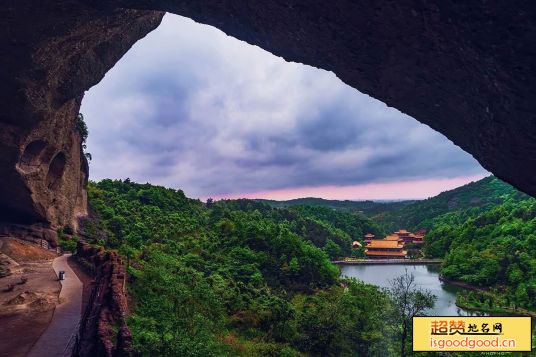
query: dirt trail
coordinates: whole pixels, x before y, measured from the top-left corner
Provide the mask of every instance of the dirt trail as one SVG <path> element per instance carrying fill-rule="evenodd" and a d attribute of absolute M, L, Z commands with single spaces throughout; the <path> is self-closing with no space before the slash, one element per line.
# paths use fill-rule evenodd
<path fill-rule="evenodd" d="M 60 302 L 56 307 L 50 324 L 30 351 L 27 356 L 34 357 L 67 356 L 65 349 L 72 335 L 77 329 L 81 314 L 83 284 L 68 264 L 70 254 L 61 256 L 53 260 L 53 268 L 57 275 L 61 271 L 65 271 L 65 280 L 61 280 L 62 288 L 59 297 Z"/>
<path fill-rule="evenodd" d="M 0 243 L 0 357 L 23 357 L 46 329 L 52 317 L 55 305 L 57 304 L 61 286 L 52 267 L 52 258 L 57 258 L 57 254 L 27 242 L 9 238 L 1 238 Z"/>

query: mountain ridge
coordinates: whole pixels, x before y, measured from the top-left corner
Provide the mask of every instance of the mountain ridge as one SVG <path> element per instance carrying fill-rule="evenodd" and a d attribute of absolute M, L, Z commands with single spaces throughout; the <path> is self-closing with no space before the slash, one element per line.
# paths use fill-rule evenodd
<path fill-rule="evenodd" d="M 413 230 L 423 228 L 428 229 L 432 227 L 434 219 L 444 214 L 455 212 L 465 212 L 469 215 L 479 213 L 510 200 L 516 201 L 527 200 L 529 196 L 517 190 L 509 184 L 492 175 L 469 183 L 450 190 L 444 191 L 437 195 L 423 200 L 405 200 L 394 202 L 382 202 L 371 200 L 356 201 L 350 200 L 329 200 L 320 198 L 310 197 L 281 201 L 258 199 L 254 200 L 265 203 L 277 208 L 286 208 L 296 206 L 318 206 L 327 207 L 346 212 L 361 214 L 366 217 L 385 227 L 387 231 L 402 228 Z"/>

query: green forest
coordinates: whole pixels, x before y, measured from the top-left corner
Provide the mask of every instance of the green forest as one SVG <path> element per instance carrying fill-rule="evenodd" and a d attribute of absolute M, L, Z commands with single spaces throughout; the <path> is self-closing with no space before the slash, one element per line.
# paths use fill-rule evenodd
<path fill-rule="evenodd" d="M 397 210 L 384 212 L 374 216 L 373 220 L 384 226 L 387 230 L 392 231 L 402 227 L 411 230 L 416 230 L 420 228 L 430 229 L 435 226 L 437 218 L 449 213 L 452 219 L 457 219 L 452 223 L 460 223 L 467 218 L 488 210 L 498 205 L 508 202 L 518 202 L 524 200 L 529 199 L 529 196 L 515 189 L 510 185 L 493 176 L 489 176 L 478 181 L 470 183 L 449 191 L 443 192 L 436 196 L 421 201 L 417 201 L 404 206 Z"/>
<path fill-rule="evenodd" d="M 395 348 L 396 330 L 383 324 L 390 299 L 389 294 L 373 286 L 354 280 L 339 278 L 339 268 L 330 263 L 330 254 L 348 254 L 352 236 L 371 230 L 380 232 L 380 228 L 370 220 L 320 207 L 294 207 L 290 210 L 273 208 L 263 203 L 246 200 L 203 202 L 186 198 L 182 191 L 126 181 L 104 180 L 89 184 L 88 191 L 92 218 L 86 221 L 82 230 L 84 239 L 120 252 L 128 263 L 129 289 L 133 302 L 133 313 L 128 322 L 134 337 L 135 346 L 142 355 L 193 356 L 250 355 L 273 356 L 343 356 L 368 355 Z"/>
<path fill-rule="evenodd" d="M 296 200 L 288 204 L 262 200 L 227 200 L 203 202 L 187 198 L 182 191 L 124 180 L 105 180 L 89 183 L 88 196 L 91 213 L 81 229 L 82 237 L 89 242 L 120 252 L 128 267 L 128 289 L 132 302 L 132 314 L 128 322 L 133 334 L 135 346 L 141 355 L 196 356 L 313 356 L 400 355 L 399 348 L 411 348 L 399 341 L 401 326 L 396 317 L 396 297 L 389 291 L 352 279 L 341 278 L 339 268 L 329 261 L 343 257 L 363 257 L 363 248 L 352 249 L 352 240 L 361 241 L 367 231 L 382 236 L 398 228 L 428 228 L 423 251 L 427 257 L 444 259 L 440 270 L 444 278 L 469 284 L 483 290 L 459 295 L 459 303 L 465 307 L 493 311 L 536 310 L 536 201 L 492 176 L 422 201 L 379 203 L 368 201 L 352 206 L 351 201 Z"/>
<path fill-rule="evenodd" d="M 536 311 L 536 200 L 509 185 L 492 175 L 483 179 L 440 194 L 425 200 L 387 203 L 341 201 L 340 205 L 333 201 L 314 199 L 303 199 L 310 203 L 318 203 L 338 211 L 352 212 L 348 207 L 354 207 L 353 213 L 368 217 L 387 233 L 402 228 L 413 230 L 424 228 L 428 230 L 425 241 L 424 250 L 425 256 L 431 258 L 445 258 L 440 271 L 445 279 L 466 283 L 485 291 L 481 293 L 473 293 L 461 297 L 464 301 L 464 306 L 497 312 L 525 310 Z M 292 206 L 301 200 L 292 200 L 278 205 Z"/>
<path fill-rule="evenodd" d="M 435 257 L 444 257 L 442 272 L 447 279 L 462 281 L 478 287 L 494 289 L 502 306 L 508 308 L 523 308 L 536 311 L 536 199 L 527 199 L 520 201 L 509 201 L 478 214 L 472 215 L 461 213 L 443 215 L 435 220 L 434 228 L 429 232 L 425 249 L 427 255 Z M 487 305 L 496 305 L 500 302 L 491 301 Z"/>

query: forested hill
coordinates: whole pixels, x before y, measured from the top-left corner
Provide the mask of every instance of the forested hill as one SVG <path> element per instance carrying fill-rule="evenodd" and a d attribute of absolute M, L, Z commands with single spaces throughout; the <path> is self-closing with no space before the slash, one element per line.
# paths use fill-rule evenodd
<path fill-rule="evenodd" d="M 510 185 L 493 176 L 489 176 L 478 181 L 470 183 L 452 190 L 443 192 L 436 196 L 409 204 L 398 209 L 374 216 L 373 219 L 380 224 L 387 230 L 390 231 L 402 228 L 413 230 L 420 228 L 432 228 L 434 224 L 434 219 L 446 214 L 456 213 L 458 218 L 464 219 L 467 217 L 474 216 L 499 204 L 510 202 L 518 202 L 524 200 L 529 199 L 529 196 L 517 190 Z"/>
<path fill-rule="evenodd" d="M 390 303 L 386 294 L 375 287 L 353 280 L 340 280 L 338 269 L 329 259 L 341 254 L 348 255 L 352 239 L 366 231 L 379 229 L 369 219 L 323 207 L 279 209 L 252 200 L 231 200 L 205 203 L 187 198 L 180 190 L 117 180 L 103 180 L 98 183 L 89 182 L 88 194 L 91 216 L 81 226 L 82 237 L 90 243 L 117 250 L 124 256 L 128 266 L 128 288 L 133 310 L 128 322 L 136 352 L 143 356 L 345 356 L 370 355 L 372 350 L 385 351 L 392 347 L 392 341 L 385 337 L 385 312 Z"/>
<path fill-rule="evenodd" d="M 463 212 L 451 212 L 435 217 L 432 230 L 426 235 L 425 252 L 428 257 L 445 257 L 441 273 L 448 279 L 459 280 L 472 285 L 490 289 L 494 292 L 495 297 L 493 302 L 487 302 L 482 307 L 482 299 L 473 297 L 467 299 L 473 306 L 489 309 L 500 305 L 509 309 L 519 307 L 536 311 L 536 199 L 514 193 L 503 197 L 504 203 L 483 211 L 475 215 L 469 215 Z"/>
<path fill-rule="evenodd" d="M 371 217 L 386 212 L 395 211 L 416 201 L 413 200 L 395 201 L 379 201 L 365 200 L 361 201 L 343 200 L 328 200 L 320 198 L 308 197 L 282 201 L 258 199 L 256 201 L 265 203 L 277 208 L 286 208 L 296 206 L 312 206 L 332 208 L 341 211 L 352 213 L 360 213 L 368 217 Z"/>
<path fill-rule="evenodd" d="M 129 295 L 133 304 L 128 323 L 133 335 L 134 346 L 140 355 L 221 356 L 304 356 L 375 355 L 392 348 L 394 342 L 386 337 L 384 328 L 391 302 L 385 292 L 357 281 L 339 279 L 339 270 L 329 262 L 336 257 L 363 254 L 362 249 L 351 249 L 351 243 L 370 231 L 380 236 L 393 229 L 422 226 L 432 222 L 434 227 L 426 237 L 425 251 L 428 256 L 446 257 L 441 270 L 446 277 L 485 287 L 490 286 L 503 289 L 509 298 L 500 304 L 535 309 L 536 293 L 536 201 L 493 177 L 489 177 L 420 202 L 387 204 L 383 207 L 399 204 L 398 209 L 374 215 L 377 221 L 387 223 L 383 227 L 373 220 L 355 211 L 317 205 L 292 204 L 282 209 L 256 200 L 227 200 L 203 203 L 186 197 L 182 191 L 145 184 L 108 180 L 88 184 L 88 197 L 92 216 L 81 225 L 83 236 L 90 243 L 118 250 L 127 262 Z M 380 206 L 376 203 L 357 202 L 372 209 Z"/>
<path fill-rule="evenodd" d="M 517 190 L 510 185 L 493 176 L 490 176 L 448 191 L 443 192 L 436 196 L 423 200 L 391 202 L 336 200 L 327 200 L 319 198 L 302 198 L 284 201 L 266 200 L 259 199 L 255 201 L 266 203 L 273 207 L 284 208 L 289 208 L 297 206 L 306 206 L 325 207 L 348 213 L 358 214 L 373 219 L 385 232 L 394 231 L 401 228 L 412 230 L 420 228 L 432 228 L 434 219 L 447 213 L 462 213 L 466 216 L 474 216 L 497 205 L 511 201 L 516 202 L 528 199 L 529 196 Z"/>
<path fill-rule="evenodd" d="M 363 235 L 370 232 L 378 236 L 382 236 L 386 233 L 382 227 L 370 219 L 361 215 L 346 212 L 327 207 L 298 205 L 285 208 L 275 208 L 263 202 L 256 200 L 241 199 L 237 200 L 224 200 L 208 205 L 210 207 L 223 207 L 227 209 L 238 210 L 245 212 L 258 212 L 265 218 L 275 222 L 287 224 L 293 232 L 301 236 L 319 248 L 323 248 L 332 259 L 342 256 L 348 256 L 352 254 L 351 246 L 353 241 L 363 240 Z M 336 244 L 338 248 L 333 247 L 332 243 Z"/>

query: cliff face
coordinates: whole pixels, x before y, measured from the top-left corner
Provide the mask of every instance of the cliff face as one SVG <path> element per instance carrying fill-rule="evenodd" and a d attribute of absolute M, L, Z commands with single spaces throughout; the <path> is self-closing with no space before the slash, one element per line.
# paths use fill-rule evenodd
<path fill-rule="evenodd" d="M 81 150 L 80 136 L 74 127 L 76 121 L 72 115 L 77 113 L 79 105 L 75 99 L 52 112 L 49 119 L 38 122 L 30 128 L 0 123 L 0 135 L 2 159 L 1 171 L 3 184 L 0 188 L 0 212 L 5 220 L 14 223 L 50 223 L 54 226 L 59 225 L 70 225 L 76 228 L 76 216 L 85 215 L 87 206 L 85 188 L 88 177 L 88 164 Z"/>
<path fill-rule="evenodd" d="M 80 322 L 80 327 L 75 339 L 72 355 L 80 357 L 92 356 L 121 357 L 134 355 L 132 347 L 132 337 L 126 323 L 126 318 L 128 311 L 128 303 L 125 288 L 125 269 L 118 254 L 114 252 L 107 252 L 102 248 L 95 248 L 78 241 L 76 258 L 82 265 L 92 269 L 95 277 L 91 295 Z"/>
<path fill-rule="evenodd" d="M 346 83 L 412 116 L 442 133 L 477 159 L 486 169 L 525 192 L 536 196 L 536 120 L 536 4 L 526 1 L 493 2 L 391 1 L 342 0 L 334 2 L 315 0 L 220 1 L 200 0 L 86 0 L 52 1 L 21 0 L 3 7 L 0 14 L 3 20 L 0 36 L 0 97 L 5 104 L 0 108 L 0 176 L 5 184 L 0 186 L 0 210 L 3 221 L 45 222 L 55 226 L 75 221 L 76 214 L 85 214 L 82 182 L 87 174 L 76 147 L 77 139 L 71 125 L 84 91 L 97 83 L 134 42 L 159 25 L 162 13 L 153 11 L 170 11 L 219 28 L 231 35 L 261 47 L 288 60 L 305 63 L 332 71 Z M 33 159 L 42 168 L 32 171 Z"/>
<path fill-rule="evenodd" d="M 5 19 L 0 34 L 0 91 L 3 104 L 0 108 L 0 229 L 0 235 L 9 235 L 30 240 L 43 239 L 43 231 L 52 244 L 55 240 L 51 231 L 60 226 L 70 226 L 77 229 L 77 218 L 87 214 L 87 201 L 85 188 L 88 180 L 88 164 L 81 150 L 81 138 L 75 127 L 75 119 L 78 113 L 84 91 L 99 81 L 104 75 L 135 42 L 158 25 L 163 14 L 155 12 L 123 10 L 101 12 L 75 2 L 52 2 L 45 4 L 33 1 L 22 1 L 1 10 L 0 16 Z"/>

